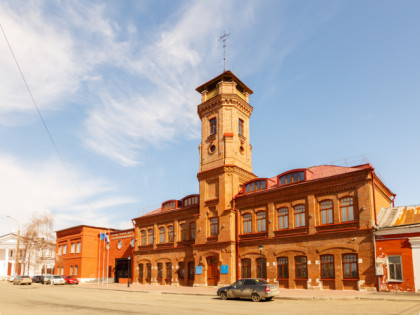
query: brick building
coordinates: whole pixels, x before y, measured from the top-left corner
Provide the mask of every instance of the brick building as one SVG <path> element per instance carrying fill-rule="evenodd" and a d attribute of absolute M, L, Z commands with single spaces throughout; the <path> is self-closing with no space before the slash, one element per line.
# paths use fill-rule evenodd
<path fill-rule="evenodd" d="M 415 292 L 420 290 L 420 205 L 412 206 L 387 208 L 383 208 L 378 217 L 378 227 L 375 233 L 376 241 L 376 263 L 377 273 L 381 291 L 400 291 Z"/>
<path fill-rule="evenodd" d="M 373 225 L 377 224 L 377 210 L 391 206 L 394 195 L 376 175 L 373 167 L 369 164 L 347 167 L 324 165 L 286 171 L 271 178 L 260 178 L 252 172 L 249 120 L 253 109 L 249 102 L 249 97 L 253 92 L 229 70 L 195 89 L 201 94 L 201 102 L 198 106 L 198 114 L 202 123 L 199 174 L 199 194 L 187 196 L 180 200 L 170 200 L 163 203 L 161 208 L 134 219 L 136 242 L 134 250 L 134 279 L 142 283 L 206 286 L 229 284 L 241 277 L 261 277 L 286 288 L 350 289 L 370 290 L 376 287 Z"/>
<path fill-rule="evenodd" d="M 113 279 L 115 275 L 115 260 L 121 258 L 126 259 L 131 251 L 128 250 L 132 238 L 127 242 L 126 238 L 131 236 L 133 232 L 132 230 L 121 231 L 102 227 L 96 227 L 84 225 L 80 225 L 56 231 L 56 262 L 55 273 L 62 275 L 73 275 L 83 282 L 94 281 L 101 279 L 109 278 Z M 110 243 L 104 239 L 101 239 L 101 234 L 110 236 Z M 123 233 L 124 237 L 118 238 L 119 233 Z"/>

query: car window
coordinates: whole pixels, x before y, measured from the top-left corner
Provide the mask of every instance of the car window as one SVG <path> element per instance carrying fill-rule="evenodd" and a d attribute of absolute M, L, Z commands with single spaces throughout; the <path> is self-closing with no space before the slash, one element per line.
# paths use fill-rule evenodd
<path fill-rule="evenodd" d="M 245 285 L 255 285 L 256 283 L 256 281 L 252 279 L 249 279 L 245 280 L 244 286 Z"/>
<path fill-rule="evenodd" d="M 238 288 L 242 286 L 243 284 L 243 280 L 238 280 L 238 281 L 234 283 L 233 287 L 236 288 Z"/>
<path fill-rule="evenodd" d="M 256 279 L 258 280 L 254 280 L 258 283 L 257 284 L 261 285 L 265 285 L 270 284 L 266 281 L 261 279 Z"/>
<path fill-rule="evenodd" d="M 54 276 L 55 279 L 61 279 L 61 276 Z"/>

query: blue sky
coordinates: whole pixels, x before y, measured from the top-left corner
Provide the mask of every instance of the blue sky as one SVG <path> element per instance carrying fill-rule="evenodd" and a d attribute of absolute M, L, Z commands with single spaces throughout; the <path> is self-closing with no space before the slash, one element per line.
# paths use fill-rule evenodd
<path fill-rule="evenodd" d="M 37 114 L 2 34 L 0 38 L 0 212 L 0 235 L 15 230 L 15 223 L 3 217 L 10 214 L 24 225 L 35 214 L 47 213 L 55 217 L 55 230 L 80 224 L 127 228 L 131 226 L 131 219 L 160 206 L 161 202 L 198 192 L 198 146 L 200 142 L 200 123 L 196 110 L 201 98 L 194 88 L 223 72 L 223 53 L 218 38 L 225 30 L 231 33 L 227 45 L 227 67 L 255 92 L 249 100 L 254 109 L 250 125 L 254 173 L 261 177 L 271 177 L 290 169 L 331 163 L 362 162 L 364 155 L 396 196 L 396 205 L 420 204 L 420 131 L 419 126 L 420 104 L 420 1 L 410 1 L 150 1 L 13 1 L 0 2 L 0 21 L 36 101 L 72 178 L 57 155 Z"/>

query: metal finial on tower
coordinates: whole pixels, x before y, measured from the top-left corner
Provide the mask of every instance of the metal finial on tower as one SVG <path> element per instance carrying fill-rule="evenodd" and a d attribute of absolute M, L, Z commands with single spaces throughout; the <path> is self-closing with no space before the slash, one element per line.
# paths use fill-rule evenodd
<path fill-rule="evenodd" d="M 227 34 L 224 30 L 224 33 L 221 37 L 220 35 L 219 42 L 220 42 L 224 43 L 223 44 L 224 58 L 224 69 L 223 73 L 224 72 L 226 71 L 226 42 L 228 38 L 230 35 L 230 33 Z"/>

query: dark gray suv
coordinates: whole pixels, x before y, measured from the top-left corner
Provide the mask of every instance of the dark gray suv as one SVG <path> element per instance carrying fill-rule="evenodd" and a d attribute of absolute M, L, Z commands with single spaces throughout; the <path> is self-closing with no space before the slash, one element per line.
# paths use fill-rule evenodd
<path fill-rule="evenodd" d="M 241 279 L 229 286 L 218 288 L 217 294 L 223 300 L 230 298 L 237 298 L 252 299 L 255 303 L 263 299 L 266 300 L 271 300 L 275 296 L 279 294 L 278 285 L 273 285 L 262 279 Z"/>

